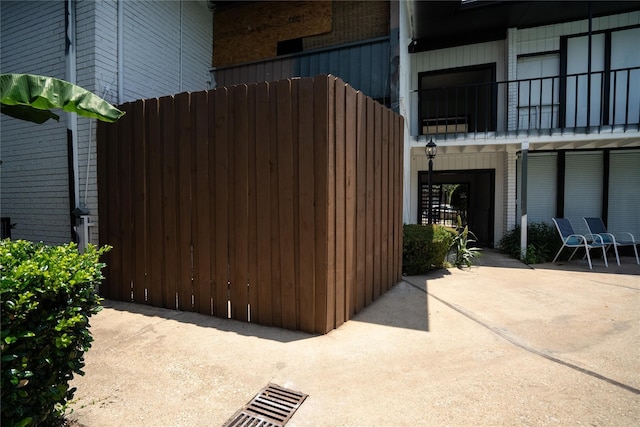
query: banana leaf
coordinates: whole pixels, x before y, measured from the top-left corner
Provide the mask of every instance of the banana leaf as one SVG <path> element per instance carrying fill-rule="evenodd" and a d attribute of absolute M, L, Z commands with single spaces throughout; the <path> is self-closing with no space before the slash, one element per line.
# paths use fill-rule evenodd
<path fill-rule="evenodd" d="M 12 117 L 40 124 L 50 119 L 59 120 L 59 116 L 49 110 L 57 108 L 86 117 L 93 118 L 103 121 L 113 123 L 125 114 L 100 97 L 83 88 L 66 81 L 50 77 L 27 74 L 0 74 L 0 106 L 1 112 Z"/>

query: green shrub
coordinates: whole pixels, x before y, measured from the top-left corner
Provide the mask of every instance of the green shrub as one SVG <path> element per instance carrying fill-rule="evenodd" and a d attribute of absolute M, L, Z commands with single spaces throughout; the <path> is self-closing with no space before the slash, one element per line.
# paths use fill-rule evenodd
<path fill-rule="evenodd" d="M 520 239 L 521 226 L 517 226 L 503 236 L 498 245 L 499 249 L 506 253 L 513 258 L 519 259 L 528 264 L 533 264 L 547 262 L 552 260 L 561 245 L 561 241 L 554 226 L 543 222 L 537 222 L 528 224 L 527 231 L 527 251 L 523 260 L 521 256 Z"/>
<path fill-rule="evenodd" d="M 447 253 L 456 233 L 453 229 L 449 229 L 439 225 L 431 225 L 405 224 L 403 228 L 403 272 L 408 275 L 425 274 L 427 271 L 443 267 Z"/>
<path fill-rule="evenodd" d="M 69 383 L 75 373 L 83 375 L 84 355 L 93 340 L 89 332 L 89 317 L 100 310 L 100 298 L 95 292 L 95 288 L 103 278 L 101 270 L 104 266 L 99 260 L 100 255 L 107 251 L 108 247 L 100 249 L 90 246 L 84 254 L 79 253 L 75 244 L 50 246 L 23 241 L 7 240 L 0 241 L 1 316 L 2 327 L 0 344 L 2 355 L 1 378 L 2 382 L 1 421 L 3 426 L 54 425 L 62 420 L 67 403 L 73 396 L 75 389 L 69 389 Z"/>

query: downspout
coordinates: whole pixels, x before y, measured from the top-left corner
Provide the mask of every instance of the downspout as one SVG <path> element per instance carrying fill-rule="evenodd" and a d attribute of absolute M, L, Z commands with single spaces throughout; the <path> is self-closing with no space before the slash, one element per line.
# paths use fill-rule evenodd
<path fill-rule="evenodd" d="M 76 218 L 74 211 L 80 198 L 79 193 L 79 164 L 77 155 L 78 151 L 77 114 L 66 113 L 67 125 L 67 133 L 68 157 L 71 164 L 69 170 L 69 186 L 71 229 L 71 241 L 77 241 L 77 237 L 75 232 Z M 65 30 L 66 34 L 65 45 L 66 80 L 73 84 L 77 84 L 76 65 L 75 0 L 67 0 L 65 6 Z"/>
<path fill-rule="evenodd" d="M 117 7 L 117 70 L 118 92 L 118 104 L 120 105 L 124 103 L 124 0 L 118 0 Z"/>
<path fill-rule="evenodd" d="M 587 65 L 588 71 L 588 76 L 587 99 L 587 132 L 590 133 L 589 129 L 590 127 L 591 103 L 591 98 L 592 66 L 592 12 L 591 1 L 589 1 L 588 4 L 588 63 Z"/>
<path fill-rule="evenodd" d="M 527 240 L 528 223 L 527 210 L 527 205 L 528 171 L 528 156 L 529 142 L 523 142 L 521 148 L 522 157 L 521 160 L 521 166 L 522 170 L 521 175 L 521 199 L 520 203 L 521 207 L 521 239 L 520 246 L 521 250 L 520 256 L 523 261 L 526 257 L 528 243 Z"/>

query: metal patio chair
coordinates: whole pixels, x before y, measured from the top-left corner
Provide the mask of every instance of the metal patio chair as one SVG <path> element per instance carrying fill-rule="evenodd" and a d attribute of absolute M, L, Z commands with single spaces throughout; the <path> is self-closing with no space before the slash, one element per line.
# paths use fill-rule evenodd
<path fill-rule="evenodd" d="M 592 269 L 592 263 L 590 255 L 590 250 L 594 248 L 601 248 L 603 252 L 603 257 L 606 268 L 608 267 L 608 263 L 606 255 L 606 249 L 608 245 L 603 242 L 602 237 L 596 234 L 593 241 L 588 241 L 586 237 L 575 233 L 569 220 L 565 218 L 552 218 L 553 221 L 557 229 L 562 241 L 562 245 L 552 262 L 555 262 L 562 251 L 565 247 L 574 249 L 568 261 L 572 259 L 576 252 L 580 248 L 584 248 L 590 269 Z"/>
<path fill-rule="evenodd" d="M 617 232 L 617 239 L 615 234 L 608 232 L 601 218 L 597 218 L 593 217 L 589 218 L 585 217 L 584 220 L 588 229 L 592 236 L 597 235 L 602 238 L 603 243 L 613 247 L 616 257 L 617 265 L 620 266 L 620 262 L 618 250 L 618 247 L 625 246 L 632 246 L 635 253 L 636 263 L 640 266 L 640 260 L 636 246 L 638 243 L 630 232 Z"/>

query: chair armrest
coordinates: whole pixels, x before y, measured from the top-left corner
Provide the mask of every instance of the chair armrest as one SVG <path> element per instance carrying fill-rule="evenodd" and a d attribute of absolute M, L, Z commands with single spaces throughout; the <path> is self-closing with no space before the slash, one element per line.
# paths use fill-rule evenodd
<path fill-rule="evenodd" d="M 598 233 L 597 235 L 602 239 L 601 242 L 604 243 L 614 244 L 616 243 L 616 239 L 614 235 L 614 234 L 606 232 L 604 233 Z M 602 236 L 605 236 L 609 238 L 611 240 L 605 241 L 604 242 L 604 237 Z"/>
<path fill-rule="evenodd" d="M 587 243 L 587 239 L 584 235 L 576 234 L 571 234 L 564 239 L 564 243 L 568 243 L 571 238 L 575 238 L 579 239 L 578 244 L 585 244 Z"/>
<path fill-rule="evenodd" d="M 628 236 L 628 238 L 624 239 L 632 242 L 635 244 L 636 242 L 634 237 L 632 233 L 628 232 L 618 232 L 617 234 L 622 236 L 623 235 Z M 621 238 L 620 240 L 622 240 Z"/>

